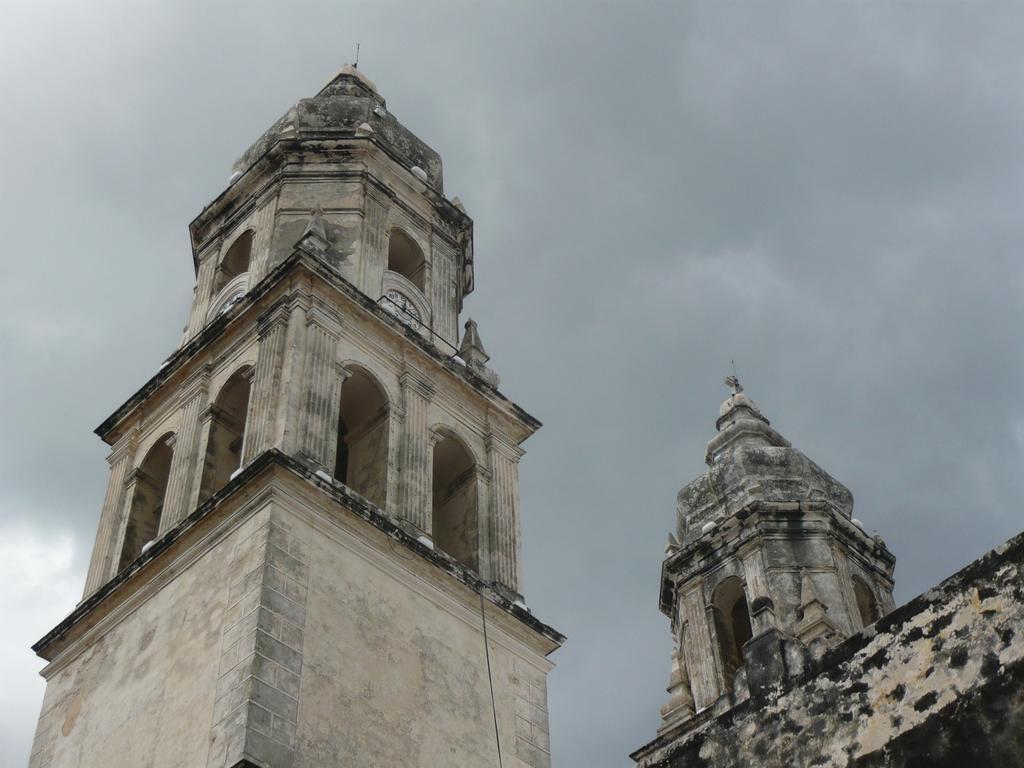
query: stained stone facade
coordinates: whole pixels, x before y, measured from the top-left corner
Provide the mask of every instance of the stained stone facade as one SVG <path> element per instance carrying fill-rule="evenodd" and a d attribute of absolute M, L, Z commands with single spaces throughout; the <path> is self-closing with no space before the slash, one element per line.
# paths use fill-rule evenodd
<path fill-rule="evenodd" d="M 236 163 L 228 188 L 190 224 L 197 286 L 181 344 L 151 379 L 96 430 L 111 447 L 110 474 L 83 600 L 72 614 L 33 647 L 45 659 L 47 688 L 30 766 L 155 766 L 493 765 L 545 767 L 550 763 L 546 698 L 547 657 L 565 638 L 531 614 L 522 597 L 518 480 L 521 445 L 540 423 L 502 394 L 474 322 L 459 339 L 459 312 L 474 283 L 472 223 L 459 200 L 444 196 L 441 157 L 395 119 L 371 81 L 347 66 L 315 96 L 292 107 Z"/>
<path fill-rule="evenodd" d="M 707 472 L 679 491 L 677 532 L 671 537 L 662 569 L 661 608 L 670 619 L 676 643 L 666 703 L 655 739 L 631 755 L 641 768 L 715 768 L 751 766 L 913 766 L 1024 765 L 1024 645 L 1020 628 L 1024 613 L 1024 534 L 896 611 L 892 601 L 894 558 L 878 535 L 868 535 L 853 516 L 852 494 L 776 432 L 732 376 L 733 394 L 723 405 L 706 453 Z"/>

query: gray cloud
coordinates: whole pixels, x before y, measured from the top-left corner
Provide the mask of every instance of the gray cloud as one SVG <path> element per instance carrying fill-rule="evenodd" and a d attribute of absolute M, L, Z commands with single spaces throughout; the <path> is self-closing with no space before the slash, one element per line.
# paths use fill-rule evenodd
<path fill-rule="evenodd" d="M 4 364 L 1 524 L 28 523 L 48 535 L 73 534 L 78 570 L 84 569 L 105 484 L 104 448 L 90 430 L 150 375 L 176 343 L 192 290 L 186 223 L 223 187 L 234 158 L 296 99 L 313 94 L 362 41 L 364 66 L 401 120 L 443 154 L 448 194 L 459 194 L 476 222 L 478 289 L 468 302 L 508 393 L 547 424 L 528 444 L 522 472 L 527 595 L 536 613 L 570 635 L 551 680 L 553 746 L 559 766 L 616 766 L 653 734 L 668 672 L 668 629 L 656 606 L 659 562 L 678 487 L 700 472 L 730 358 L 778 429 L 853 489 L 859 517 L 884 535 L 897 556 L 897 597 L 907 599 L 1020 529 L 1024 438 L 1020 328 L 1024 326 L 1024 227 L 1019 213 L 1024 174 L 1022 11 L 1004 4 L 602 4 L 594 3 L 102 5 L 15 5 L 0 37 L 0 103 L 6 129 L 0 148 L 0 205 L 6 253 L 1 265 L 0 350 Z M 25 754 L 35 713 L 29 713 L 22 734 L 0 732 L 5 754 Z M 19 628 L 28 644 L 46 627 Z M 27 711 L 42 692 L 26 688 Z"/>

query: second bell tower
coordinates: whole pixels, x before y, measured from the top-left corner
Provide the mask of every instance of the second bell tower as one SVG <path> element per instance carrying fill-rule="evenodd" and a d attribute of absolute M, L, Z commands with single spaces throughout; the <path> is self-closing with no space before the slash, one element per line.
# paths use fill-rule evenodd
<path fill-rule="evenodd" d="M 678 494 L 677 524 L 662 564 L 660 607 L 671 620 L 675 643 L 668 701 L 663 708 L 658 740 L 633 754 L 641 765 L 662 765 L 650 756 L 656 747 L 770 688 L 794 661 L 808 654 L 819 654 L 892 610 L 894 557 L 879 536 L 868 534 L 852 513 L 854 500 L 850 491 L 780 435 L 732 375 L 726 381 L 733 393 L 722 405 L 716 422 L 717 434 L 708 442 L 705 457 L 707 471 L 683 487 Z"/>
<path fill-rule="evenodd" d="M 527 610 L 522 593 L 518 471 L 522 443 L 541 425 L 500 392 L 474 322 L 459 340 L 462 300 L 474 287 L 472 223 L 459 200 L 445 197 L 440 156 L 394 118 L 374 85 L 358 70 L 346 66 L 317 95 L 290 108 L 237 162 L 228 187 L 190 225 L 196 273 L 195 296 L 181 343 L 155 375 L 96 430 L 111 447 L 110 478 L 82 603 L 34 648 L 46 661 L 47 686 L 31 766 L 187 766 L 281 768 L 325 765 L 550 766 L 546 694 L 547 656 L 565 639 Z"/>

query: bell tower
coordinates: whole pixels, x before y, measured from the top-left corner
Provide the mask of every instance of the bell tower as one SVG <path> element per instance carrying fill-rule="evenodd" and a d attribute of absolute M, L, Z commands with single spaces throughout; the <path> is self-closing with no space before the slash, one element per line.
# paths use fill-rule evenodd
<path fill-rule="evenodd" d="M 705 452 L 706 471 L 679 491 L 676 532 L 671 534 L 662 567 L 660 609 L 670 618 L 675 643 L 667 704 L 663 708 L 658 740 L 632 755 L 640 764 L 656 747 L 751 698 L 756 699 L 785 675 L 795 673 L 803 656 L 819 654 L 892 610 L 894 558 L 880 537 L 869 535 L 853 515 L 853 494 L 775 430 L 734 376 L 725 379 L 732 393 L 720 408 L 715 434 Z"/>
<path fill-rule="evenodd" d="M 236 161 L 228 186 L 190 225 L 197 285 L 181 343 L 151 379 L 96 429 L 111 448 L 109 478 L 82 603 L 33 648 L 45 660 L 47 687 L 30 763 L 31 768 L 181 766 L 284 768 L 321 765 L 550 766 L 546 696 L 547 657 L 565 638 L 531 614 L 522 595 L 518 470 L 522 444 L 541 424 L 502 394 L 474 321 L 459 335 L 463 299 L 474 287 L 473 225 L 459 199 L 444 196 L 441 157 L 394 118 L 376 87 L 361 71 L 347 65 L 316 94 L 290 109 Z"/>

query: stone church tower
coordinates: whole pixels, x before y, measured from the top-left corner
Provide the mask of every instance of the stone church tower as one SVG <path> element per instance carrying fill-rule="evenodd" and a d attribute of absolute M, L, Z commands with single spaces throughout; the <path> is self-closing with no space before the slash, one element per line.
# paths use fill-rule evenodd
<path fill-rule="evenodd" d="M 817 655 L 892 610 L 894 558 L 880 537 L 867 534 L 852 514 L 852 494 L 775 430 L 733 376 L 728 378 L 733 394 L 722 404 L 716 424 L 718 432 L 707 445 L 705 457 L 708 470 L 678 492 L 677 532 L 671 537 L 662 569 L 660 606 L 670 620 L 676 642 L 667 704 L 662 709 L 661 735 L 693 729 L 779 681 L 787 656 L 806 648 Z"/>
<path fill-rule="evenodd" d="M 1015 537 L 896 609 L 892 600 L 894 558 L 878 535 L 869 536 L 852 514 L 852 494 L 774 430 L 734 377 L 727 379 L 734 392 L 723 404 L 705 455 L 708 471 L 679 491 L 677 533 L 671 537 L 662 568 L 661 609 L 670 617 L 676 642 L 669 694 L 655 738 L 630 755 L 639 768 L 789 768 L 797 765 L 830 768 L 917 768 L 921 766 L 1024 765 L 1024 588 L 1024 534 Z"/>
<path fill-rule="evenodd" d="M 540 424 L 503 395 L 472 320 L 459 341 L 461 303 L 474 286 L 472 222 L 458 200 L 444 197 L 441 157 L 394 118 L 376 88 L 361 72 L 347 66 L 316 95 L 291 107 L 236 163 L 229 185 L 190 225 L 197 287 L 181 345 L 146 384 L 96 430 L 111 447 L 110 475 L 82 603 L 33 649 L 46 660 L 47 687 L 30 763 L 31 768 L 209 766 L 532 766 L 550 765 L 546 700 L 547 657 L 565 639 L 525 608 L 522 587 L 517 467 L 523 443 Z"/>

